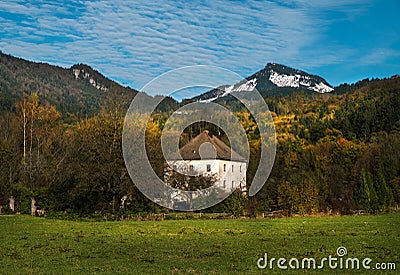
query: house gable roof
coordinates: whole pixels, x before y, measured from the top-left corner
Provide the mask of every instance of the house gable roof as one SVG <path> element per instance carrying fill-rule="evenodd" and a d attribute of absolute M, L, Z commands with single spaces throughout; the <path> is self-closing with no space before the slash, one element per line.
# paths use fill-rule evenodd
<path fill-rule="evenodd" d="M 216 158 L 217 159 L 239 161 L 246 161 L 246 159 L 234 151 L 222 141 L 218 138 L 210 133 L 206 130 L 197 136 L 190 140 L 187 144 L 180 148 L 180 153 L 181 157 L 185 160 L 195 160 L 208 159 L 212 159 Z M 214 154 L 208 154 L 207 151 L 205 155 L 200 153 L 200 148 L 204 143 L 208 143 L 212 144 L 215 149 Z"/>

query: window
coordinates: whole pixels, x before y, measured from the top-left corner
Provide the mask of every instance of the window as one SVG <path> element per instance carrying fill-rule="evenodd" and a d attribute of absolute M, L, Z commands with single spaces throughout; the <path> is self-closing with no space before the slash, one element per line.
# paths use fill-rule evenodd
<path fill-rule="evenodd" d="M 189 171 L 192 172 L 194 171 L 194 166 L 192 165 L 189 166 Z"/>
<path fill-rule="evenodd" d="M 234 172 L 234 165 L 232 165 L 232 172 Z"/>
<path fill-rule="evenodd" d="M 206 167 L 207 172 L 211 172 L 211 164 L 207 164 Z"/>
<path fill-rule="evenodd" d="M 240 172 L 242 172 L 242 165 L 240 165 Z"/>
<path fill-rule="evenodd" d="M 224 180 L 223 183 L 223 187 L 225 190 L 226 186 L 226 180 Z"/>
<path fill-rule="evenodd" d="M 226 172 L 226 164 L 224 164 L 223 169 L 224 172 Z"/>

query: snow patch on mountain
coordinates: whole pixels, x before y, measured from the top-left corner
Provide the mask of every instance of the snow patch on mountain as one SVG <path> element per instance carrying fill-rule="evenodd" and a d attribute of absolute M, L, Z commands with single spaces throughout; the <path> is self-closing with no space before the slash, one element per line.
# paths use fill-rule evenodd
<path fill-rule="evenodd" d="M 226 86 L 224 87 L 220 87 L 219 89 L 223 91 L 222 94 L 218 95 L 215 97 L 198 101 L 204 103 L 211 102 L 221 97 L 223 97 L 235 92 L 249 92 L 253 91 L 256 87 L 257 83 L 257 79 L 255 78 L 240 84 Z"/>
<path fill-rule="evenodd" d="M 220 97 L 221 96 L 217 96 L 212 98 L 202 100 L 198 100 L 199 103 L 208 103 L 212 102 Z"/>
<path fill-rule="evenodd" d="M 324 93 L 333 91 L 334 89 L 322 82 L 313 84 L 310 77 L 305 75 L 295 74 L 294 75 L 280 74 L 272 70 L 271 69 L 269 80 L 273 83 L 278 87 L 291 87 L 298 88 L 301 86 L 308 87 L 309 90 L 312 90 L 320 93 Z"/>
<path fill-rule="evenodd" d="M 292 75 L 278 74 L 277 72 L 271 71 L 271 73 L 269 79 L 269 80 L 277 86 L 280 87 L 299 87 L 299 81 L 301 76 L 299 75 Z"/>
<path fill-rule="evenodd" d="M 99 90 L 104 92 L 108 91 L 108 88 L 103 86 L 99 83 L 95 82 L 97 81 L 91 77 L 90 73 L 89 73 L 82 69 L 73 69 L 73 74 L 74 74 L 76 79 L 80 79 L 81 77 L 84 79 L 89 79 L 89 83 L 94 87 Z"/>
<path fill-rule="evenodd" d="M 321 82 L 320 83 L 316 83 L 315 86 L 311 87 L 307 88 L 309 89 L 320 93 L 332 92 L 334 89 L 326 85 L 325 83 Z"/>
<path fill-rule="evenodd" d="M 225 88 L 224 89 L 225 92 L 220 96 L 225 96 L 234 92 L 251 91 L 253 91 L 255 88 L 257 84 L 257 79 L 255 78 L 250 80 L 249 80 L 244 83 L 237 85 L 232 85 Z"/>
<path fill-rule="evenodd" d="M 235 92 L 248 91 L 253 91 L 255 88 L 257 84 L 257 78 L 255 78 L 250 80 L 240 85 L 234 89 Z"/>

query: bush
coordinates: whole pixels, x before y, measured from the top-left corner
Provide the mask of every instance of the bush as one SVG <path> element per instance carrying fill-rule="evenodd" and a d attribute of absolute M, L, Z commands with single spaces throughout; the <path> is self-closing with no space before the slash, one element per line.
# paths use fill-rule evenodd
<path fill-rule="evenodd" d="M 246 198 L 242 192 L 241 190 L 237 189 L 224 201 L 224 208 L 225 212 L 235 217 L 239 217 L 244 215 L 245 213 L 245 208 Z"/>

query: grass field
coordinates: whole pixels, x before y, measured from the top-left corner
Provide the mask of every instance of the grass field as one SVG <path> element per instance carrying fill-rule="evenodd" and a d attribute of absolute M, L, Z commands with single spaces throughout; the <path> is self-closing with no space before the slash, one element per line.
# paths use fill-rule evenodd
<path fill-rule="evenodd" d="M 242 274 L 273 273 L 286 274 L 305 273 L 310 274 L 369 273 L 374 274 L 377 270 L 350 270 L 330 269 L 326 262 L 324 270 L 281 270 L 275 265 L 273 271 L 268 268 L 261 270 L 257 268 L 257 260 L 267 252 L 269 258 L 296 258 L 300 260 L 305 257 L 317 259 L 317 265 L 321 259 L 330 255 L 337 257 L 336 249 L 341 246 L 346 247 L 348 254 L 342 258 L 350 257 L 362 259 L 368 257 L 372 259 L 371 268 L 378 262 L 383 263 L 395 262 L 398 274 L 400 267 L 400 214 L 395 214 L 375 216 L 364 215 L 358 216 L 296 217 L 279 219 L 221 220 L 180 220 L 137 222 L 95 222 L 55 220 L 25 216 L 0 216 L 0 274 L 29 273 L 35 274 L 86 273 L 171 274 Z M 396 271 L 381 271 L 380 274 L 396 274 Z"/>

